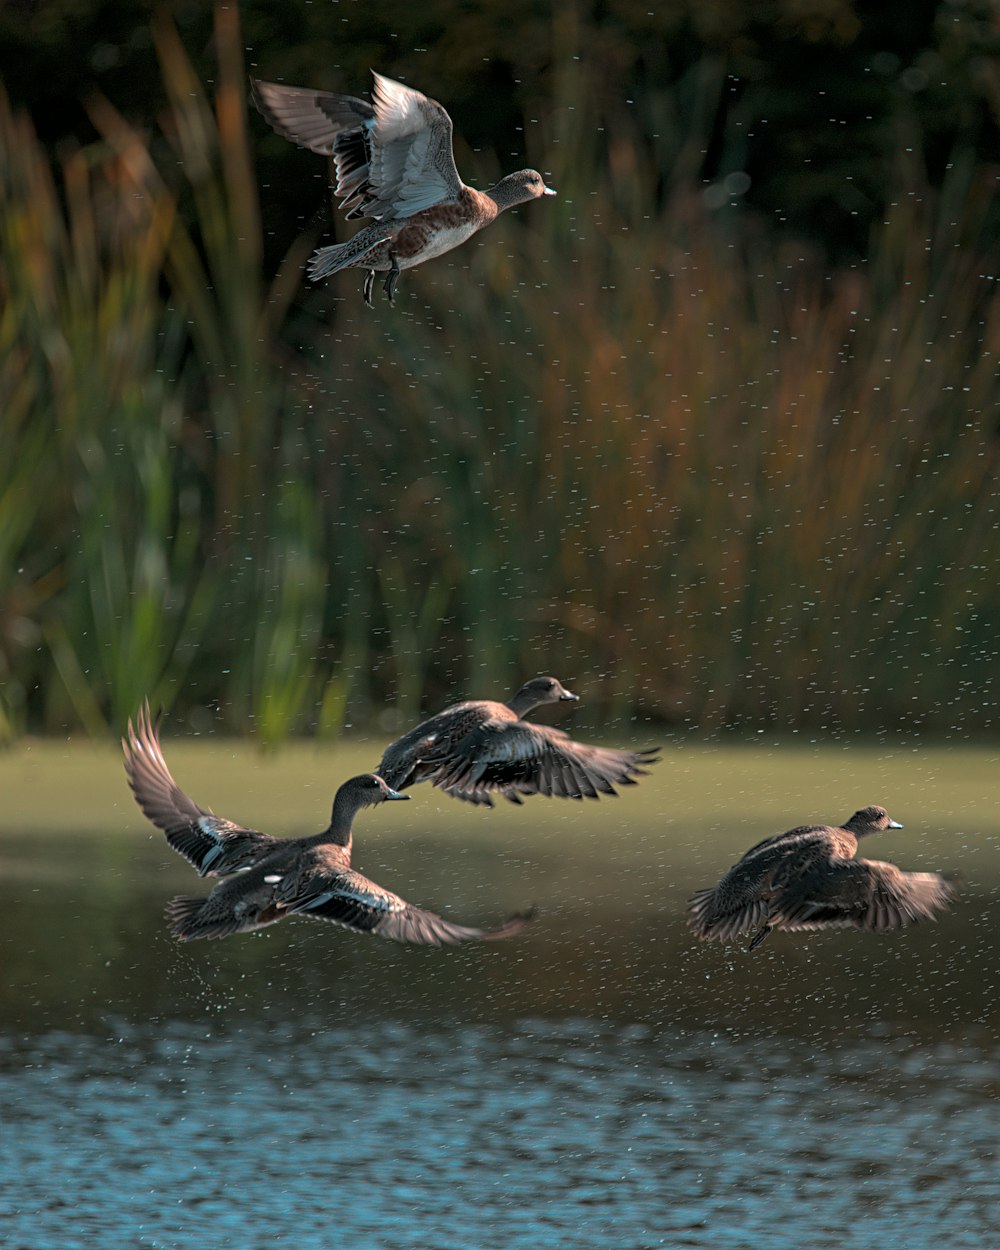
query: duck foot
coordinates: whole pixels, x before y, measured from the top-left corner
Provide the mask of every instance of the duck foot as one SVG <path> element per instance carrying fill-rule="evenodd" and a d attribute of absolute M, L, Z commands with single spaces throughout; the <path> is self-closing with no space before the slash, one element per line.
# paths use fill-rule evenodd
<path fill-rule="evenodd" d="M 747 948 L 747 953 L 753 952 L 765 939 L 772 930 L 773 926 L 766 922 L 755 935 Z"/>
<path fill-rule="evenodd" d="M 390 305 L 394 304 L 395 289 L 401 272 L 398 264 L 398 260 L 394 253 L 390 253 L 391 268 L 387 278 L 383 285 L 383 289 L 389 299 Z"/>
<path fill-rule="evenodd" d="M 375 276 L 375 270 L 371 269 L 367 271 L 363 287 L 363 295 L 365 303 L 370 307 L 373 307 L 373 288 Z"/>

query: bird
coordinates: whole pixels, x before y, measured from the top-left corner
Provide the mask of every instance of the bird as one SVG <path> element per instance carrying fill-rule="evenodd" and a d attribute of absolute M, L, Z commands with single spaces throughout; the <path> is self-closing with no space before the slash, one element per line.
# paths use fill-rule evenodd
<path fill-rule="evenodd" d="M 170 846 L 186 858 L 201 875 L 225 877 L 206 897 L 174 897 L 166 911 L 172 935 L 180 941 L 218 938 L 256 930 L 295 915 L 325 920 L 360 933 L 372 933 L 399 942 L 436 946 L 503 939 L 520 933 L 534 916 L 532 912 L 517 913 L 496 928 L 486 929 L 458 925 L 411 904 L 351 868 L 352 822 L 359 810 L 387 801 L 408 799 L 370 772 L 347 780 L 336 790 L 329 827 L 312 837 L 277 838 L 214 815 L 184 794 L 173 780 L 159 745 L 159 716 L 153 720 L 147 703 L 128 724 L 123 744 L 127 778 L 140 808 L 150 821 L 165 833 Z"/>
<path fill-rule="evenodd" d="M 495 793 L 518 805 L 528 795 L 597 799 L 600 794 L 617 795 L 614 786 L 636 784 L 634 778 L 648 773 L 644 766 L 656 762 L 659 749 L 621 750 L 588 746 L 575 741 L 559 729 L 525 721 L 523 717 L 535 707 L 552 702 L 579 702 L 579 698 L 551 675 L 528 680 L 506 703 L 491 701 L 458 702 L 415 727 L 386 748 L 376 773 L 398 792 L 426 780 L 450 795 L 474 804 L 492 807 Z"/>
<path fill-rule="evenodd" d="M 356 97 L 250 79 L 253 102 L 272 129 L 299 146 L 333 158 L 336 172 L 335 193 L 348 219 L 367 216 L 374 220 L 346 242 L 318 249 L 310 260 L 308 273 L 315 281 L 349 267 L 367 270 L 362 290 L 366 304 L 371 307 L 375 273 L 389 271 L 383 289 L 392 305 L 400 272 L 450 251 L 490 223 L 505 209 L 539 197 L 556 195 L 535 169 L 524 169 L 503 178 L 483 193 L 465 185 L 457 172 L 452 147 L 452 120 L 442 105 L 418 91 L 373 71 L 373 104 Z"/>
<path fill-rule="evenodd" d="M 774 928 L 795 931 L 842 927 L 872 930 L 896 929 L 932 917 L 952 900 L 955 889 L 945 877 L 936 873 L 903 872 L 890 863 L 854 858 L 859 839 L 886 829 L 904 828 L 880 806 L 867 806 L 854 813 L 843 826 L 805 825 L 761 841 L 745 853 L 714 888 L 698 890 L 690 900 L 688 924 L 699 939 L 726 941 L 745 931 L 757 930 L 746 950 L 753 952 Z"/>

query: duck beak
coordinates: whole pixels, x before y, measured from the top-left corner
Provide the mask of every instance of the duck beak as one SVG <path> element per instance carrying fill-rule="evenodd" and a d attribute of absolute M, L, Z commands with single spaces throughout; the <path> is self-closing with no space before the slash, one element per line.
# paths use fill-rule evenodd
<path fill-rule="evenodd" d="M 548 196 L 554 196 L 558 193 L 555 190 L 547 186 L 543 187 L 543 195 Z"/>
<path fill-rule="evenodd" d="M 404 801 L 410 799 L 410 795 L 399 792 L 387 787 L 385 798 L 387 800 L 399 800 Z"/>
<path fill-rule="evenodd" d="M 580 701 L 580 697 L 577 695 L 565 689 L 564 688 L 559 697 L 559 701 Z"/>
<path fill-rule="evenodd" d="M 887 827 L 893 829 L 901 829 L 905 827 L 903 824 L 894 820 L 890 820 Z"/>

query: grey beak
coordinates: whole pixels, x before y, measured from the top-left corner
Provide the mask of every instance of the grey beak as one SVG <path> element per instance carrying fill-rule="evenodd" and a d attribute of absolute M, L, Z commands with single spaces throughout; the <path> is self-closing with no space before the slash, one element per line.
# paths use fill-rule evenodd
<path fill-rule="evenodd" d="M 411 796 L 407 794 L 401 793 L 387 787 L 386 798 L 388 800 L 400 800 L 402 801 L 409 800 Z"/>
<path fill-rule="evenodd" d="M 890 821 L 887 827 L 893 829 L 901 829 L 905 827 L 904 825 L 894 820 L 890 820 Z"/>
<path fill-rule="evenodd" d="M 543 190 L 543 194 L 547 196 L 554 196 L 558 193 L 555 190 L 546 186 Z"/>
<path fill-rule="evenodd" d="M 559 701 L 580 701 L 580 697 L 577 695 L 569 691 L 564 689 L 559 697 Z"/>

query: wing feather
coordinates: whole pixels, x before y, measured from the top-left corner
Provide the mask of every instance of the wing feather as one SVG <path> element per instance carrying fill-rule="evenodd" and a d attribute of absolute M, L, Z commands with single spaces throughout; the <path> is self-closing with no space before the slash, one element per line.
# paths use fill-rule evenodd
<path fill-rule="evenodd" d="M 335 874 L 309 877 L 307 890 L 294 897 L 280 900 L 290 913 L 331 921 L 356 932 L 376 934 L 397 942 L 432 946 L 453 945 L 474 941 L 502 939 L 520 933 L 533 917 L 528 913 L 517 914 L 492 930 L 454 924 L 433 913 L 411 905 L 400 897 L 352 870 Z"/>
<path fill-rule="evenodd" d="M 224 876 L 251 866 L 278 844 L 280 840 L 215 815 L 192 800 L 176 785 L 163 756 L 159 739 L 159 715 L 153 719 L 147 702 L 128 725 L 126 737 L 122 740 L 127 778 L 139 807 L 150 821 L 165 834 L 169 845 L 191 863 L 201 876 Z"/>
<path fill-rule="evenodd" d="M 941 874 L 904 872 L 890 863 L 858 859 L 851 861 L 836 861 L 820 873 L 811 874 L 800 881 L 788 899 L 779 898 L 775 912 L 781 917 L 774 922 L 785 928 L 816 928 L 848 926 L 873 931 L 894 930 L 933 917 L 954 898 L 954 887 Z"/>
<path fill-rule="evenodd" d="M 615 785 L 632 784 L 658 756 L 655 749 L 630 751 L 588 746 L 576 742 L 560 730 L 523 721 L 489 720 L 478 726 L 457 743 L 449 744 L 447 753 L 433 761 L 432 784 L 470 802 L 482 802 L 492 790 L 518 802 L 517 795 L 539 794 L 551 797 L 596 798 L 601 794 L 615 795 Z"/>
<path fill-rule="evenodd" d="M 452 151 L 452 122 L 444 107 L 427 96 L 379 74 L 375 74 L 374 105 L 354 97 L 251 80 L 252 98 L 267 122 L 278 133 L 298 145 L 334 158 L 337 175 L 335 191 L 348 218 L 368 216 L 376 220 L 402 220 L 440 203 L 456 199 L 463 189 Z"/>

